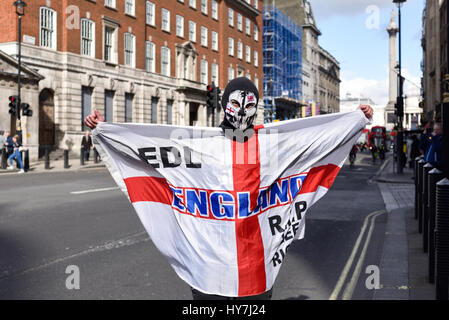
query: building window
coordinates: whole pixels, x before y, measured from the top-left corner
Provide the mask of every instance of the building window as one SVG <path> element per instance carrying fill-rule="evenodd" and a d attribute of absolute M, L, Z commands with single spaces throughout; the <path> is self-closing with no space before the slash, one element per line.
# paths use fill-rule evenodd
<path fill-rule="evenodd" d="M 196 23 L 192 21 L 189 21 L 189 40 L 193 42 L 196 42 Z"/>
<path fill-rule="evenodd" d="M 151 123 L 157 123 L 158 103 L 158 100 L 160 100 L 156 97 L 152 97 L 151 100 Z"/>
<path fill-rule="evenodd" d="M 135 67 L 135 37 L 134 35 L 129 33 L 125 33 L 124 36 L 124 55 L 125 61 L 124 61 L 126 66 Z"/>
<path fill-rule="evenodd" d="M 228 82 L 234 79 L 235 75 L 234 70 L 232 67 L 229 67 L 228 70 Z"/>
<path fill-rule="evenodd" d="M 249 45 L 246 45 L 246 62 L 250 63 L 251 61 L 251 49 Z"/>
<path fill-rule="evenodd" d="M 172 119 L 173 111 L 172 113 L 174 100 L 168 99 L 167 102 L 167 124 L 171 125 L 172 123 Z"/>
<path fill-rule="evenodd" d="M 115 93 L 115 91 L 107 90 L 105 90 L 104 109 L 104 118 L 106 122 L 113 122 L 113 104 Z"/>
<path fill-rule="evenodd" d="M 240 31 L 244 30 L 243 29 L 243 18 L 241 14 L 239 12 L 237 15 L 237 29 Z"/>
<path fill-rule="evenodd" d="M 82 86 L 82 98 L 81 105 L 82 103 L 81 114 L 82 129 L 84 132 L 87 128 L 85 124 L 84 125 L 84 120 L 91 112 L 91 100 L 92 96 L 93 88 L 84 86 Z"/>
<path fill-rule="evenodd" d="M 216 0 L 212 0 L 211 7 L 211 15 L 213 19 L 218 20 L 218 4 Z"/>
<path fill-rule="evenodd" d="M 201 0 L 201 12 L 206 15 L 208 14 L 208 10 L 207 1 L 209 0 Z"/>
<path fill-rule="evenodd" d="M 208 82 L 208 62 L 205 60 L 201 60 L 200 67 L 200 82 L 203 84 L 207 84 Z"/>
<path fill-rule="evenodd" d="M 134 16 L 135 14 L 135 0 L 125 0 L 125 13 Z"/>
<path fill-rule="evenodd" d="M 150 25 L 155 25 L 155 4 L 149 1 L 147 1 L 146 4 L 146 23 Z"/>
<path fill-rule="evenodd" d="M 250 35 L 251 22 L 249 18 L 246 18 L 246 34 L 249 35 Z"/>
<path fill-rule="evenodd" d="M 211 82 L 213 82 L 217 87 L 219 83 L 218 76 L 219 68 L 218 64 L 214 63 L 212 63 L 211 68 Z"/>
<path fill-rule="evenodd" d="M 201 45 L 205 47 L 209 46 L 208 45 L 208 29 L 206 27 L 202 26 L 201 29 Z"/>
<path fill-rule="evenodd" d="M 170 32 L 170 11 L 164 8 L 162 8 L 162 30 L 169 32 Z"/>
<path fill-rule="evenodd" d="M 171 72 L 170 71 L 170 49 L 167 47 L 162 47 L 161 50 L 161 74 L 166 76 L 170 76 Z"/>
<path fill-rule="evenodd" d="M 114 55 L 115 49 L 115 29 L 111 27 L 105 26 L 104 33 L 104 60 L 108 62 L 116 62 L 115 53 Z"/>
<path fill-rule="evenodd" d="M 258 8 L 258 1 L 260 0 L 254 0 L 254 6 L 257 10 Z"/>
<path fill-rule="evenodd" d="M 125 122 L 132 122 L 132 107 L 134 96 L 132 93 L 125 93 Z"/>
<path fill-rule="evenodd" d="M 105 0 L 105 6 L 113 8 L 117 7 L 116 6 L 116 1 L 114 0 Z"/>
<path fill-rule="evenodd" d="M 155 73 L 155 60 L 156 62 L 155 56 L 156 52 L 154 43 L 149 41 L 146 41 L 146 71 Z"/>
<path fill-rule="evenodd" d="M 259 36 L 259 31 L 257 25 L 254 25 L 254 40 L 257 41 L 259 40 L 258 34 Z"/>
<path fill-rule="evenodd" d="M 254 66 L 257 67 L 258 67 L 258 52 L 256 51 L 254 51 Z"/>
<path fill-rule="evenodd" d="M 184 36 L 184 17 L 179 15 L 177 15 L 176 18 L 176 35 L 183 38 Z"/>
<path fill-rule="evenodd" d="M 218 33 L 214 31 L 212 31 L 212 36 L 211 34 L 212 40 L 212 49 L 216 51 L 218 51 Z"/>
<path fill-rule="evenodd" d="M 93 21 L 86 19 L 81 19 L 81 54 L 84 55 L 91 57 L 95 57 L 95 37 L 94 39 L 95 31 L 95 24 Z"/>
<path fill-rule="evenodd" d="M 243 46 L 242 42 L 238 41 L 237 46 L 237 56 L 239 59 L 243 59 Z"/>
<path fill-rule="evenodd" d="M 228 8 L 228 22 L 229 26 L 234 26 L 234 12 L 232 8 Z"/>
<path fill-rule="evenodd" d="M 53 10 L 47 7 L 40 7 L 40 46 L 49 48 L 56 49 L 56 33 L 57 28 L 56 15 L 56 11 Z"/>
<path fill-rule="evenodd" d="M 234 56 L 234 39 L 232 38 L 228 38 L 228 55 L 233 56 Z"/>
<path fill-rule="evenodd" d="M 259 80 L 257 76 L 257 74 L 254 79 L 254 83 L 257 89 L 259 90 Z"/>
<path fill-rule="evenodd" d="M 189 0 L 189 6 L 193 8 L 196 8 L 196 0 Z"/>

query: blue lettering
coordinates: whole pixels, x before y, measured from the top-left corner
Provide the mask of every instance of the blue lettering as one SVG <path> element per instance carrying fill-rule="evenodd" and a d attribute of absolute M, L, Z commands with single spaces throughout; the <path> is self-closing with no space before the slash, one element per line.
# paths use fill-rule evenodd
<path fill-rule="evenodd" d="M 182 193 L 183 193 L 182 189 L 178 189 L 171 187 L 173 194 L 173 201 L 172 206 L 181 211 L 184 211 L 185 209 L 185 208 L 182 204 Z M 179 197 L 178 196 L 179 193 L 181 196 L 181 198 Z"/>
<path fill-rule="evenodd" d="M 201 216 L 203 216 L 207 217 L 208 215 L 208 208 L 207 203 L 208 205 L 207 192 L 203 190 L 199 190 L 199 196 L 198 193 L 194 190 L 186 190 L 186 197 L 187 211 L 192 214 L 196 215 L 198 211 Z"/>
<path fill-rule="evenodd" d="M 279 186 L 279 182 L 274 183 L 270 188 L 270 203 L 269 201 L 270 206 L 276 205 L 277 203 L 277 199 L 279 199 L 280 204 L 284 204 L 289 202 L 288 187 L 289 182 L 288 179 L 284 179 L 286 180 L 281 181 L 281 189 Z"/>
<path fill-rule="evenodd" d="M 235 202 L 234 198 L 231 194 L 227 193 L 219 192 L 213 192 L 210 198 L 211 204 L 211 209 L 213 214 L 217 219 L 230 218 L 232 219 L 234 216 L 234 206 Z"/>
<path fill-rule="evenodd" d="M 292 177 L 290 180 L 290 190 L 292 198 L 293 199 L 298 195 L 301 189 L 303 181 L 305 177 L 306 176 L 295 176 L 297 177 Z"/>
<path fill-rule="evenodd" d="M 249 192 L 240 192 L 242 193 L 238 193 L 238 214 L 239 218 L 244 218 L 249 216 L 253 212 L 250 212 L 250 198 L 249 200 L 250 195 Z"/>

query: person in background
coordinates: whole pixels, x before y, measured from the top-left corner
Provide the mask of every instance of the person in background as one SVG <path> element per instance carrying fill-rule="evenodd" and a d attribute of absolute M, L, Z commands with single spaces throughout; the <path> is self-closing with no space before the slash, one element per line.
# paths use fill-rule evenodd
<path fill-rule="evenodd" d="M 9 156 L 8 160 L 10 164 L 11 165 L 7 167 L 8 170 L 12 170 L 14 169 L 13 164 L 13 160 L 16 159 L 20 166 L 20 171 L 17 173 L 21 174 L 24 173 L 24 168 L 20 151 L 20 148 L 21 146 L 19 142 L 19 137 L 20 136 L 16 135 L 12 138 L 13 144 L 13 153 Z"/>
<path fill-rule="evenodd" d="M 5 139 L 5 141 L 4 145 L 6 149 L 7 154 L 6 155 L 8 158 L 13 152 L 13 137 L 11 136 L 9 131 L 5 131 L 4 135 Z"/>
<path fill-rule="evenodd" d="M 81 143 L 82 147 L 82 150 L 84 155 L 84 159 L 89 162 L 90 150 L 94 148 L 93 147 L 92 139 L 89 131 L 86 131 Z"/>
<path fill-rule="evenodd" d="M 430 145 L 430 141 L 432 137 L 432 127 L 430 123 L 431 122 L 427 123 L 424 129 L 424 133 L 421 135 L 419 143 L 419 150 L 421 153 L 421 154 L 425 156 L 427 153 L 428 149 Z"/>
<path fill-rule="evenodd" d="M 442 163 L 442 150 L 443 144 L 441 124 L 439 123 L 435 123 L 433 129 L 432 136 L 430 139 L 430 143 L 427 152 L 425 156 L 425 161 L 431 164 L 435 167 L 439 169 L 441 169 Z"/>

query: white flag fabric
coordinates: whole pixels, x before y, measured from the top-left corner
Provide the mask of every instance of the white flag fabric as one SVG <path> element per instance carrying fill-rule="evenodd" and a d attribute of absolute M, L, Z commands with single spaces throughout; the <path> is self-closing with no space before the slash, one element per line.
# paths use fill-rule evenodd
<path fill-rule="evenodd" d="M 272 288 L 291 241 L 304 237 L 306 211 L 328 191 L 349 153 L 368 121 L 361 110 L 352 112 L 327 115 L 257 126 L 246 139 L 234 138 L 220 128 L 185 127 L 151 124 L 100 123 L 93 132 L 95 145 L 115 181 L 130 200 L 140 219 L 155 245 L 166 258 L 179 276 L 192 287 L 204 293 L 235 297 L 247 296 L 260 294 Z"/>

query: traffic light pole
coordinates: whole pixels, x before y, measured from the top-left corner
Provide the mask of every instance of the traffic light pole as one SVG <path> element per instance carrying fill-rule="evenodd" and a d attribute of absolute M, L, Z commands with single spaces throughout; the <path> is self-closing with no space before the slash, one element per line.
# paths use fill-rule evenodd
<path fill-rule="evenodd" d="M 17 134 L 19 135 L 20 143 L 22 143 L 22 138 L 21 117 L 21 45 L 22 23 L 22 18 L 20 15 L 18 18 L 18 38 L 19 36 L 18 43 L 18 99 L 16 117 L 17 117 L 16 130 Z"/>
<path fill-rule="evenodd" d="M 397 121 L 398 121 L 397 125 L 396 148 L 396 160 L 397 160 L 396 164 L 397 168 L 396 172 L 402 175 L 403 171 L 402 161 L 403 157 L 403 141 L 404 143 L 403 126 L 404 103 L 403 96 L 403 89 L 402 72 L 401 70 L 402 66 L 401 61 L 402 63 L 401 32 L 402 34 L 401 25 L 401 7 L 399 4 L 399 11 L 398 15 L 399 25 L 399 76 L 398 80 L 399 84 L 398 93 L 397 106 L 396 104 L 397 112 Z"/>

